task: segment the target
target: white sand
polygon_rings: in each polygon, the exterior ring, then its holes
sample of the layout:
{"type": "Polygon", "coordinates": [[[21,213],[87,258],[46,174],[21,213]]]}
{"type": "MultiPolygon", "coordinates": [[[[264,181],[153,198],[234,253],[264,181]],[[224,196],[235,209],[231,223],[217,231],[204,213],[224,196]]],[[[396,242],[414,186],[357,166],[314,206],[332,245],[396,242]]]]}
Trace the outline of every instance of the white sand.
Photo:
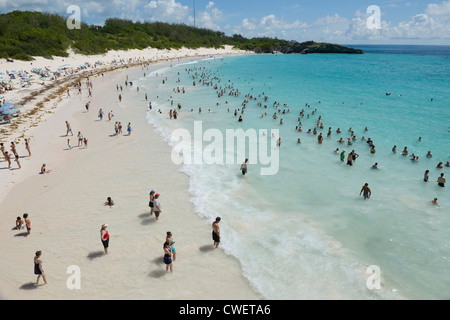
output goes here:
{"type": "MultiPolygon", "coordinates": [[[[147,104],[142,93],[142,106],[127,105],[127,96],[138,94],[133,90],[124,90],[122,104],[117,101],[116,83],[124,83],[125,75],[144,74],[141,67],[125,70],[113,71],[94,78],[90,112],[86,112],[87,90],[83,80],[83,95],[71,90],[71,98],[65,97],[55,106],[52,100],[40,112],[27,118],[11,133],[6,125],[0,126],[7,130],[0,138],[9,151],[10,141],[16,141],[22,165],[21,170],[8,170],[5,161],[0,162],[1,233],[0,296],[9,299],[260,299],[243,276],[239,262],[220,249],[213,249],[211,235],[211,222],[197,216],[189,200],[188,179],[170,160],[171,149],[147,122],[145,115],[147,104]],[[172,231],[177,254],[173,273],[167,273],[162,260],[166,231],[172,231]],[[36,250],[42,250],[43,268],[47,276],[48,284],[44,286],[35,286],[36,277],[33,273],[33,257],[36,250]],[[160,192],[163,210],[159,222],[149,215],[148,194],[152,188],[160,192]],[[68,289],[66,282],[70,275],[66,269],[74,264],[81,269],[81,289],[68,289]],[[29,212],[32,228],[30,236],[24,236],[26,231],[13,230],[15,218],[29,212]],[[99,233],[102,223],[108,223],[111,236],[109,254],[104,255],[99,233]],[[78,130],[89,139],[88,148],[78,148],[76,135],[78,130]],[[111,122],[105,119],[98,121],[97,113],[101,106],[107,115],[112,109],[115,116],[111,122]],[[114,136],[114,121],[121,121],[124,128],[122,135],[114,136]],[[32,156],[28,157],[23,144],[23,137],[30,137],[32,156]],[[115,200],[117,206],[110,208],[102,205],[109,195],[115,200]],[[65,137],[65,120],[71,124],[74,136],[65,137]],[[51,173],[43,175],[38,174],[42,163],[46,163],[51,173]],[[127,122],[132,122],[133,132],[131,136],[125,136],[127,122]],[[75,148],[67,151],[67,137],[75,148]]],[[[228,48],[221,51],[202,49],[197,51],[198,55],[237,53],[228,48]]],[[[137,52],[146,59],[157,58],[151,49],[137,52]]],[[[41,96],[24,106],[24,110],[32,110],[35,103],[45,96],[41,96]]],[[[175,53],[195,56],[194,52],[182,50],[175,53]]],[[[111,52],[104,60],[109,61],[119,53],[111,52]]],[[[137,53],[129,52],[119,54],[134,57],[137,53]]],[[[79,63],[66,58],[65,63],[79,63]]],[[[16,92],[16,99],[26,95],[16,92]]],[[[22,64],[18,63],[14,67],[18,70],[22,64]]],[[[89,57],[95,62],[100,57],[89,57]]],[[[59,66],[63,61],[52,61],[59,66]]],[[[168,53],[159,53],[166,58],[168,53]]]]}

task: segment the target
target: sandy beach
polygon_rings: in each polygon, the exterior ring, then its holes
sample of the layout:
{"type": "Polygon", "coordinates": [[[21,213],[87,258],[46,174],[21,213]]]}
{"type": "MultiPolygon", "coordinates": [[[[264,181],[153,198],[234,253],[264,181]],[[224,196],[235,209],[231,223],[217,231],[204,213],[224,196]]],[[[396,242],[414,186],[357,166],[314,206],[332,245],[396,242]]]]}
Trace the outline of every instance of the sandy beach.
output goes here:
{"type": "MultiPolygon", "coordinates": [[[[104,65],[96,69],[98,74],[90,78],[93,84],[93,97],[88,97],[85,78],[82,82],[82,95],[72,87],[69,98],[64,87],[72,82],[69,77],[50,90],[65,92],[44,103],[42,108],[31,114],[37,103],[48,97],[50,91],[44,91],[21,107],[21,121],[11,130],[9,125],[2,125],[0,140],[9,152],[11,141],[16,142],[22,168],[18,170],[14,160],[9,170],[2,156],[0,164],[1,240],[0,295],[2,299],[193,299],[261,299],[243,276],[239,261],[219,248],[214,250],[211,236],[211,221],[200,218],[194,211],[189,192],[189,179],[170,159],[171,149],[146,120],[147,103],[142,92],[142,106],[127,105],[127,96],[137,94],[135,89],[125,88],[119,103],[116,84],[123,84],[128,74],[130,81],[170,63],[167,59],[243,53],[227,48],[223,50],[208,49],[168,51],[146,50],[134,52],[111,52],[104,56],[56,58],[52,61],[37,59],[32,66],[51,64],[50,69],[65,63],[75,65],[88,60],[93,64],[100,59],[106,63],[120,58],[135,66],[127,68],[124,64],[112,72],[104,65]],[[163,261],[163,245],[167,231],[172,231],[177,254],[173,273],[167,272],[163,261]],[[38,249],[42,251],[43,268],[49,284],[36,287],[36,277],[33,273],[33,256],[38,249]],[[159,192],[163,212],[157,222],[149,213],[148,200],[151,188],[159,192]],[[15,219],[28,212],[31,222],[31,234],[27,235],[26,230],[15,230],[15,219]],[[111,236],[109,254],[105,255],[100,238],[100,227],[106,223],[111,236]],[[80,273],[80,288],[70,289],[71,270],[75,267],[80,273]],[[88,147],[78,145],[77,132],[88,138],[88,147]],[[114,124],[118,120],[124,127],[122,134],[114,136],[114,124]],[[23,138],[30,138],[31,158],[24,147],[23,138]],[[39,171],[44,162],[51,173],[40,175],[39,171]],[[103,205],[109,195],[116,203],[111,207],[103,205]],[[65,120],[70,123],[73,133],[66,136],[65,120]],[[133,129],[131,135],[127,136],[126,127],[130,121],[133,129]],[[138,65],[143,61],[153,61],[148,68],[138,65]],[[99,107],[106,113],[101,121],[98,117],[99,107]],[[112,110],[115,116],[109,121],[107,115],[112,110]],[[90,100],[90,110],[86,111],[85,104],[90,100]],[[142,57],[141,61],[130,61],[134,57],[142,57]],[[72,150],[66,146],[69,138],[72,150]]],[[[38,90],[39,84],[26,89],[12,91],[5,96],[7,101],[17,101],[38,90]]],[[[24,70],[31,62],[13,62],[15,70],[24,70]]],[[[0,71],[13,67],[2,60],[0,71]]]]}

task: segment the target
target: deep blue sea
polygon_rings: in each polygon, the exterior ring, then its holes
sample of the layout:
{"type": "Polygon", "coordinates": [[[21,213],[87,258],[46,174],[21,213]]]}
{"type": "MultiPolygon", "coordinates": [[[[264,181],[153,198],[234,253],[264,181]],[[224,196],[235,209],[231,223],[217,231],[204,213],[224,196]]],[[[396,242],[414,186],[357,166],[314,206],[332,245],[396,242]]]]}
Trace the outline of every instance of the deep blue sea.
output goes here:
{"type": "Polygon", "coordinates": [[[148,121],[179,152],[186,158],[189,145],[196,163],[185,163],[181,168],[190,178],[190,191],[197,213],[209,221],[220,215],[222,219],[222,249],[239,259],[243,274],[252,286],[266,299],[450,299],[450,182],[443,188],[438,186],[436,181],[441,172],[448,179],[450,170],[445,164],[450,158],[450,46],[353,46],[365,50],[363,55],[323,54],[309,55],[250,55],[208,58],[186,63],[173,63],[172,67],[161,69],[137,80],[137,85],[149,92],[152,110],[146,104],[148,121]],[[262,175],[260,169],[268,165],[258,161],[250,163],[245,177],[239,170],[244,158],[254,156],[255,139],[249,138],[243,155],[239,153],[233,162],[210,161],[211,155],[218,156],[222,144],[224,157],[236,155],[238,149],[224,150],[228,142],[225,131],[238,129],[257,134],[258,143],[267,143],[267,151],[279,160],[276,174],[262,175]],[[172,141],[173,134],[189,131],[193,140],[172,141]],[[366,201],[358,194],[366,182],[373,195],[366,201]],[[359,156],[351,166],[347,164],[347,154],[354,149],[359,156]],[[169,109],[180,112],[176,120],[169,118],[169,109]],[[376,153],[372,153],[364,137],[373,141],[376,153]],[[429,170],[429,182],[423,180],[425,170],[429,170]],[[345,161],[339,161],[342,150],[346,150],[345,161]],[[437,197],[440,207],[429,203],[437,197]],[[400,154],[405,146],[408,151],[407,157],[400,154]],[[320,132],[323,136],[323,144],[317,143],[320,132]],[[275,144],[278,137],[282,138],[280,147],[275,144]],[[443,162],[443,169],[437,169],[438,162],[443,162]],[[419,161],[410,160],[413,152],[419,161]],[[355,138],[348,144],[352,131],[355,138]],[[395,144],[398,152],[391,152],[395,144]],[[425,157],[429,150],[432,158],[425,157]],[[378,169],[371,168],[377,162],[378,169]]]}

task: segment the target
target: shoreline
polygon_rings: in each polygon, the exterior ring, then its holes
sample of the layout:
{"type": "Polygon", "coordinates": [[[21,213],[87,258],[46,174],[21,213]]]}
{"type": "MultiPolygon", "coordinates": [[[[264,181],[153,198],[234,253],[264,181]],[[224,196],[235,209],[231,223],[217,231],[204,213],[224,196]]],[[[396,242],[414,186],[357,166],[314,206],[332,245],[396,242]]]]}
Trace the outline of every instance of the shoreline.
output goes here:
{"type": "MultiPolygon", "coordinates": [[[[78,62],[88,59],[90,64],[103,57],[113,58],[122,56],[126,53],[126,59],[130,62],[114,67],[105,68],[102,66],[64,77],[56,80],[44,86],[43,88],[36,84],[29,90],[25,89],[14,90],[10,92],[12,97],[8,98],[7,92],[0,95],[8,102],[15,99],[19,101],[14,103],[20,105],[20,114],[18,118],[12,119],[11,123],[0,125],[0,142],[4,142],[6,150],[10,147],[3,141],[13,141],[19,147],[27,132],[31,129],[41,124],[42,121],[47,121],[46,116],[54,112],[61,102],[67,90],[73,88],[73,80],[80,81],[88,76],[96,78],[104,74],[124,71],[130,68],[137,68],[146,65],[151,65],[175,61],[182,59],[194,59],[212,56],[248,54],[249,53],[226,46],[224,50],[218,49],[200,49],[160,50],[151,48],[143,50],[111,51],[107,54],[100,55],[86,56],[78,55],[71,52],[69,58],[60,58],[52,63],[52,67],[54,68],[61,63],[67,63],[70,58],[78,62]],[[145,60],[133,61],[131,57],[136,58],[136,54],[150,54],[149,59],[145,60]],[[160,54],[165,56],[159,57],[160,54]]],[[[13,65],[8,65],[5,59],[0,59],[0,72],[5,72],[7,67],[13,65]]],[[[30,62],[28,61],[13,62],[16,67],[10,70],[20,69],[30,62]]],[[[9,190],[0,185],[0,204],[9,190]]],[[[40,57],[34,57],[40,63],[51,63],[47,59],[40,57]]],[[[7,183],[12,182],[8,180],[7,183]]]]}
{"type": "MultiPolygon", "coordinates": [[[[167,164],[171,149],[144,117],[139,123],[133,125],[134,130],[148,133],[139,138],[136,132],[129,138],[136,139],[128,144],[121,142],[117,145],[108,135],[113,129],[94,120],[99,103],[98,92],[105,94],[100,101],[114,109],[115,117],[123,117],[125,107],[118,103],[109,92],[120,77],[124,77],[124,69],[116,72],[104,72],[105,76],[94,77],[93,110],[88,114],[82,110],[86,97],[78,97],[71,91],[71,99],[65,98],[59,99],[56,106],[45,111],[38,126],[25,128],[24,132],[15,132],[15,138],[8,137],[4,142],[18,140],[20,136],[33,137],[31,145],[32,157],[24,157],[20,176],[14,169],[0,196],[4,213],[1,218],[6,229],[2,236],[5,246],[2,250],[3,256],[8,258],[8,262],[2,266],[1,295],[4,299],[236,299],[262,299],[243,276],[239,260],[220,249],[216,251],[210,249],[210,225],[196,214],[190,201],[188,176],[173,164],[167,164]],[[152,175],[151,181],[163,180],[164,184],[158,187],[162,195],[162,203],[169,213],[156,223],[145,213],[149,190],[154,186],[143,177],[138,178],[141,188],[126,183],[123,174],[130,173],[122,163],[128,156],[119,157],[117,152],[139,151],[143,142],[150,143],[152,149],[142,152],[151,157],[156,150],[160,155],[151,159],[158,168],[152,175]],[[109,278],[101,272],[109,269],[111,262],[114,270],[132,267],[123,272],[132,279],[131,283],[139,287],[141,281],[148,281],[152,287],[159,289],[157,293],[138,292],[135,297],[127,296],[121,286],[132,289],[128,282],[102,284],[94,275],[109,278]],[[172,229],[181,253],[173,274],[168,274],[160,269],[160,243],[168,229],[172,229]],[[82,270],[89,270],[83,283],[88,282],[104,288],[85,289],[78,293],[63,288],[68,276],[61,267],[73,264],[66,251],[78,261],[82,270]],[[64,150],[64,119],[68,119],[73,128],[75,138],[79,129],[89,137],[89,149],[64,150]],[[31,284],[35,278],[29,266],[36,247],[43,251],[44,268],[49,282],[48,286],[36,287],[31,284]],[[123,241],[117,249],[112,246],[110,255],[101,258],[99,253],[98,228],[106,220],[111,225],[112,243],[123,241]],[[23,212],[29,212],[32,220],[32,234],[28,236],[12,236],[18,231],[11,231],[15,217],[21,216],[23,212]],[[100,191],[112,183],[117,185],[113,198],[119,205],[113,209],[104,208],[102,204],[107,194],[100,191]],[[137,263],[131,265],[114,260],[114,251],[131,255],[130,260],[137,263]],[[130,221],[123,218],[137,201],[121,199],[122,195],[139,198],[138,210],[130,215],[130,221]],[[149,254],[148,258],[126,252],[130,244],[149,254]],[[44,161],[52,173],[44,176],[36,174],[44,161]],[[106,210],[120,211],[104,219],[106,210]],[[148,233],[147,227],[158,231],[158,235],[148,233]],[[69,243],[79,244],[80,248],[66,247],[69,243]],[[173,292],[165,289],[167,282],[174,288],[173,292]],[[178,201],[169,200],[172,193],[178,201]],[[144,267],[139,264],[144,261],[150,262],[144,267]],[[148,247],[156,248],[156,252],[148,251],[148,247]],[[197,235],[197,230],[204,230],[203,234],[197,235]],[[52,208],[48,208],[49,199],[52,203],[52,208]],[[118,187],[123,183],[129,188],[118,187]],[[64,190],[68,183],[71,190],[64,190]],[[104,162],[104,166],[99,166],[97,162],[104,162]],[[86,175],[93,181],[85,181],[86,175]],[[91,269],[93,264],[101,265],[91,269]],[[85,231],[86,223],[90,232],[85,231]],[[221,292],[215,289],[218,284],[221,292]],[[128,233],[135,230],[136,235],[128,233]],[[55,129],[61,133],[55,135],[55,129]]],[[[130,74],[140,72],[141,64],[127,68],[130,74]]],[[[146,165],[145,157],[138,155],[136,161],[146,165]]],[[[158,69],[163,63],[159,62],[148,67],[158,69]]],[[[23,154],[23,145],[18,143],[18,153],[23,154]]],[[[7,171],[1,170],[0,175],[5,176],[7,171]]],[[[70,136],[73,145],[76,139],[70,136]]]]}

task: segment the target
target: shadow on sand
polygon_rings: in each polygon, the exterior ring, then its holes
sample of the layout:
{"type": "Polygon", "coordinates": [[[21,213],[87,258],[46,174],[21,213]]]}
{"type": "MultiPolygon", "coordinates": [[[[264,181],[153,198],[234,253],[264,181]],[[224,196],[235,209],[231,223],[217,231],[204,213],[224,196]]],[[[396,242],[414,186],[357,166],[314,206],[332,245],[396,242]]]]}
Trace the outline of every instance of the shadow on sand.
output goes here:
{"type": "Polygon", "coordinates": [[[22,232],[14,235],[16,236],[14,237],[27,237],[28,235],[28,233],[26,232],[22,232]]]}
{"type": "Polygon", "coordinates": [[[149,276],[155,278],[160,278],[167,274],[167,272],[168,271],[160,269],[162,270],[154,270],[149,273],[149,276]]]}
{"type": "Polygon", "coordinates": [[[205,245],[200,247],[199,246],[199,250],[206,253],[206,252],[210,252],[214,250],[216,248],[212,245],[205,245]]]}
{"type": "Polygon", "coordinates": [[[156,221],[155,217],[149,214],[151,213],[147,212],[139,215],[138,217],[142,219],[141,224],[144,225],[148,225],[152,223],[155,223],[156,221]]]}
{"type": "Polygon", "coordinates": [[[96,251],[94,252],[90,252],[87,257],[91,260],[93,260],[97,258],[102,257],[106,254],[105,253],[104,251],[96,251]]]}
{"type": "Polygon", "coordinates": [[[23,284],[23,285],[19,287],[19,289],[26,290],[31,290],[36,289],[42,285],[39,285],[34,282],[29,282],[25,284],[23,284]]]}

